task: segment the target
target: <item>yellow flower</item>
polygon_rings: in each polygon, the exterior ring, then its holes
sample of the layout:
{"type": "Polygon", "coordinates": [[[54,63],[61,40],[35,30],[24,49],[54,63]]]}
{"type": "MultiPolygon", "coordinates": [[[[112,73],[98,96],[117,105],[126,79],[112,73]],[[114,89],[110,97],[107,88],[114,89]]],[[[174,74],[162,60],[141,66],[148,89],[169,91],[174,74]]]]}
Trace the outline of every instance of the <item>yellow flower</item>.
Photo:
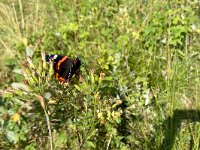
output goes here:
{"type": "Polygon", "coordinates": [[[20,124],[20,115],[17,113],[15,113],[12,117],[12,121],[16,123],[20,124]]]}
{"type": "Polygon", "coordinates": [[[109,109],[107,112],[107,120],[110,120],[111,116],[111,113],[109,109]]]}
{"type": "Polygon", "coordinates": [[[97,116],[99,119],[103,117],[103,113],[101,112],[99,112],[97,116]]]}
{"type": "Polygon", "coordinates": [[[117,112],[113,111],[112,114],[113,119],[115,120],[119,119],[121,115],[120,112],[117,112]]]}
{"type": "Polygon", "coordinates": [[[123,103],[122,102],[121,100],[116,100],[116,103],[111,107],[114,108],[119,105],[123,103]]]}

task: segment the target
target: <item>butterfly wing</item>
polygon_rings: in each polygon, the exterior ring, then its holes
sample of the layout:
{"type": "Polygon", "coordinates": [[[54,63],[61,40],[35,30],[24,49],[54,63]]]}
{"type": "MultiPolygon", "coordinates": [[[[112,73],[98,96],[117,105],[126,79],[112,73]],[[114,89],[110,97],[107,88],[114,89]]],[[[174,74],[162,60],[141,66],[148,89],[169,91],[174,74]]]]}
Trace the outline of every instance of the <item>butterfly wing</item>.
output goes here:
{"type": "Polygon", "coordinates": [[[80,58],[77,57],[77,58],[73,60],[74,59],[69,58],[68,56],[54,55],[46,55],[46,61],[49,62],[51,61],[49,60],[53,60],[54,64],[54,70],[56,79],[60,80],[59,81],[63,83],[68,82],[69,82],[72,77],[80,67],[81,63],[80,58]]]}

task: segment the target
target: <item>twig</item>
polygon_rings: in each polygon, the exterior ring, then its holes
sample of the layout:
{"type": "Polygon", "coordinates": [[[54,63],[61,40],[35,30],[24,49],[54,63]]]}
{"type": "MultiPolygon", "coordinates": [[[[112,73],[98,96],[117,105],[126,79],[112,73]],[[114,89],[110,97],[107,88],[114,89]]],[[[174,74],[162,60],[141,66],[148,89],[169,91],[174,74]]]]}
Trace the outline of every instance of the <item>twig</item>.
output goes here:
{"type": "Polygon", "coordinates": [[[44,110],[46,119],[49,133],[50,144],[51,150],[53,150],[53,139],[51,129],[49,118],[49,117],[47,113],[45,108],[44,110]]]}
{"type": "Polygon", "coordinates": [[[38,100],[40,103],[44,111],[45,115],[48,128],[49,133],[50,145],[50,150],[53,150],[53,139],[51,129],[49,118],[49,116],[46,110],[46,105],[44,100],[42,96],[38,95],[35,95],[38,100]]]}

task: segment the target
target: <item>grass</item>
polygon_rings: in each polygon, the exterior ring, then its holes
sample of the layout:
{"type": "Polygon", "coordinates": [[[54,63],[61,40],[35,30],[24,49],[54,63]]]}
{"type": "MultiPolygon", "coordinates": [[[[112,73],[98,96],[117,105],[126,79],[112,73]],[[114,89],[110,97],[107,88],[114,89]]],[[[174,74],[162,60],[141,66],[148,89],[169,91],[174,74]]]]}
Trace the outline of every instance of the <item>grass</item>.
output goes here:
{"type": "Polygon", "coordinates": [[[23,149],[37,149],[41,147],[45,149],[80,149],[199,149],[199,101],[200,96],[199,33],[199,21],[200,15],[198,10],[200,6],[198,1],[128,1],[98,1],[94,0],[85,2],[71,0],[67,1],[59,0],[30,1],[14,0],[10,3],[1,1],[0,16],[0,37],[1,46],[0,50],[3,54],[1,58],[1,76],[1,96],[0,109],[1,113],[0,148],[23,149]],[[72,81],[67,87],[59,84],[51,75],[52,71],[46,63],[41,58],[41,51],[52,53],[68,55],[72,57],[81,56],[82,64],[80,77],[74,77],[72,81]],[[27,52],[33,52],[33,62],[29,63],[25,60],[27,52]],[[35,95],[42,97],[46,105],[45,112],[42,104],[35,95]],[[20,119],[12,118],[19,113],[20,119]],[[13,70],[22,74],[12,73],[13,70]],[[49,116],[49,121],[45,121],[49,116]],[[48,132],[53,134],[49,136],[48,132]]]}

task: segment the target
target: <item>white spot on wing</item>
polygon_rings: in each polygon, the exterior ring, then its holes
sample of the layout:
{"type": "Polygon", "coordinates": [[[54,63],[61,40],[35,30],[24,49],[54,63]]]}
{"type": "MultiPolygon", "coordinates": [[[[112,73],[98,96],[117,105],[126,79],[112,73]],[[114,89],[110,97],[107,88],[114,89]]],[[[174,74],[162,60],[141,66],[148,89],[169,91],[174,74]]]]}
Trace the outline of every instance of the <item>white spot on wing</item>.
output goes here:
{"type": "Polygon", "coordinates": [[[54,55],[53,59],[56,59],[58,56],[59,55],[54,55]]]}

